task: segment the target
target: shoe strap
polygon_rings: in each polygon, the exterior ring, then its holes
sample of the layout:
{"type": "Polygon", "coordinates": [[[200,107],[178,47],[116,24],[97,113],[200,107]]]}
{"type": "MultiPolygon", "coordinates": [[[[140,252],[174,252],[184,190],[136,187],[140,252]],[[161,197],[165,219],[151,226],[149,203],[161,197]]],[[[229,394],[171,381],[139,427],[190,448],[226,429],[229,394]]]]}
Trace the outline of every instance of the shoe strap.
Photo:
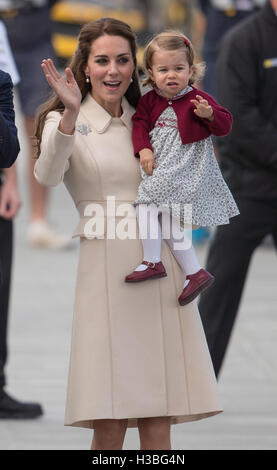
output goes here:
{"type": "Polygon", "coordinates": [[[156,264],[152,262],[147,261],[143,261],[141,264],[147,265],[149,267],[153,269],[154,269],[156,264]]]}
{"type": "Polygon", "coordinates": [[[188,275],[186,275],[186,279],[192,280],[193,278],[194,280],[195,275],[199,273],[201,270],[200,270],[195,273],[188,275]]]}
{"type": "Polygon", "coordinates": [[[192,274],[186,276],[186,280],[192,280],[194,278],[195,274],[196,273],[192,274]]]}

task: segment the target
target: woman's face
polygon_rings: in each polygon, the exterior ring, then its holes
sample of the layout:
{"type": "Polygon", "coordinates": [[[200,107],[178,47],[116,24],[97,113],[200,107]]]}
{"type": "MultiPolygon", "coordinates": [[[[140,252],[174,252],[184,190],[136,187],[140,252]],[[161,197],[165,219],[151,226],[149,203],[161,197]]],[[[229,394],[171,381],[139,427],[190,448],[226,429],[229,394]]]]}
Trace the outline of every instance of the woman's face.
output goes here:
{"type": "Polygon", "coordinates": [[[108,111],[112,111],[120,107],[122,98],[129,87],[134,69],[134,63],[130,47],[128,40],[120,36],[103,35],[95,40],[91,46],[91,50],[85,70],[85,74],[90,77],[92,88],[92,95],[95,100],[108,111]]]}

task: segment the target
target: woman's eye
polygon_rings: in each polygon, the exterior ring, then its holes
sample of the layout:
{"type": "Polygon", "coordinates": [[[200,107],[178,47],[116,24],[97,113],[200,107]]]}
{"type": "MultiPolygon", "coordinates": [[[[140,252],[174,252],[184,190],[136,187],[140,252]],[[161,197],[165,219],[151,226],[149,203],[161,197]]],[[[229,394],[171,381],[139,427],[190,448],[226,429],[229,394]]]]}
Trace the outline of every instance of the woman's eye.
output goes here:
{"type": "Polygon", "coordinates": [[[121,63],[125,63],[129,62],[129,59],[127,57],[123,57],[119,59],[120,64],[121,63]]]}
{"type": "Polygon", "coordinates": [[[106,64],[107,62],[107,60],[103,58],[104,59],[98,59],[97,58],[96,63],[101,64],[106,64]]]}

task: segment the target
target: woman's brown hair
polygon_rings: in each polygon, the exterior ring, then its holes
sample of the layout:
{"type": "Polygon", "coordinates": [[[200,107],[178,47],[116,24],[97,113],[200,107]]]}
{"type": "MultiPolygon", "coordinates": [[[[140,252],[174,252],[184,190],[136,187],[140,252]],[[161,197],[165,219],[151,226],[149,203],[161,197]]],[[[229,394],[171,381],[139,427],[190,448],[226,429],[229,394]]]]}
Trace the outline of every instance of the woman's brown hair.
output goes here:
{"type": "MultiPolygon", "coordinates": [[[[136,107],[141,95],[137,71],[137,61],[136,56],[137,48],[135,35],[129,25],[119,20],[111,18],[102,18],[96,21],[93,21],[83,26],[78,37],[78,47],[69,65],[74,75],[76,81],[80,89],[83,100],[87,94],[91,89],[91,84],[86,82],[84,70],[87,63],[93,41],[104,35],[119,36],[128,40],[130,47],[135,67],[132,77],[133,81],[128,88],[125,94],[128,101],[132,106],[136,107]]],[[[47,114],[51,111],[55,111],[64,112],[64,105],[57,95],[53,92],[51,97],[39,108],[36,120],[35,134],[37,149],[37,156],[40,152],[41,138],[47,114]]]]}
{"type": "Polygon", "coordinates": [[[186,54],[187,60],[190,67],[193,66],[193,73],[190,79],[188,84],[191,85],[197,81],[200,81],[204,75],[205,71],[205,62],[194,63],[195,55],[193,47],[189,39],[181,32],[173,30],[169,30],[164,32],[160,33],[153,37],[151,41],[147,45],[144,52],[143,63],[144,70],[147,76],[143,83],[143,86],[149,85],[153,87],[155,84],[149,75],[148,70],[152,70],[153,54],[157,51],[164,50],[169,51],[183,49],[186,54]]]}

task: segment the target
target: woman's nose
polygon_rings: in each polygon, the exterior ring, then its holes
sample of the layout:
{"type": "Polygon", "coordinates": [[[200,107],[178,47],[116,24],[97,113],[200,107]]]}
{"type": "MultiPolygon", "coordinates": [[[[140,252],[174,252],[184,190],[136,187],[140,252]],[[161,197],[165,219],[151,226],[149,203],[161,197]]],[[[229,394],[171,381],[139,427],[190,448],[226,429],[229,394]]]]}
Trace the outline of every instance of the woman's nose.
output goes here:
{"type": "Polygon", "coordinates": [[[109,65],[108,73],[112,75],[116,75],[118,72],[118,70],[116,62],[111,61],[109,65]]]}

